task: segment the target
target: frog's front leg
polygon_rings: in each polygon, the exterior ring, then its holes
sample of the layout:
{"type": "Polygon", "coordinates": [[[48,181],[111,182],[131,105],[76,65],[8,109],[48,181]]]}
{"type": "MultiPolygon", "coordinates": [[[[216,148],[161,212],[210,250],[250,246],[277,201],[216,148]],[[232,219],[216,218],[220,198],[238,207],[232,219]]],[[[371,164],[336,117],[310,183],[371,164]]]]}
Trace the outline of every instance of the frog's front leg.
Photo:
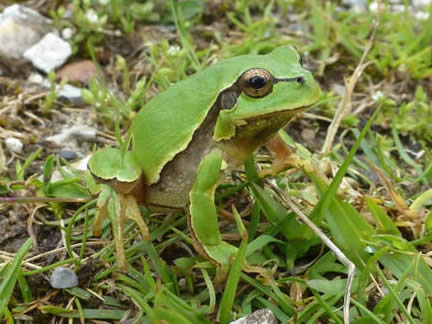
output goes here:
{"type": "Polygon", "coordinates": [[[259,172],[259,175],[261,178],[269,175],[273,176],[279,173],[285,169],[289,166],[295,166],[297,159],[293,150],[281,137],[278,133],[265,143],[265,147],[269,150],[273,158],[271,166],[264,169],[259,172]]]}
{"type": "Polygon", "coordinates": [[[118,149],[112,148],[105,148],[94,153],[89,163],[89,172],[87,180],[90,191],[93,195],[98,195],[95,218],[93,226],[93,232],[95,236],[100,236],[102,232],[102,226],[103,222],[107,217],[110,219],[116,252],[116,260],[119,271],[127,271],[127,263],[124,245],[124,223],[128,218],[136,222],[144,240],[149,241],[151,238],[147,226],[142,218],[134,188],[139,187],[141,179],[141,173],[140,169],[136,167],[133,161],[127,153],[123,156],[122,152],[118,149]],[[101,182],[106,182],[97,184],[93,176],[101,182]]]}
{"type": "Polygon", "coordinates": [[[217,272],[216,281],[223,280],[226,276],[233,258],[237,252],[237,248],[223,241],[218,226],[218,217],[216,207],[214,203],[214,194],[220,177],[222,162],[222,152],[218,150],[212,150],[201,162],[197,174],[195,182],[190,192],[190,203],[188,223],[193,239],[194,246],[197,251],[212,262],[217,265],[217,272]]]}

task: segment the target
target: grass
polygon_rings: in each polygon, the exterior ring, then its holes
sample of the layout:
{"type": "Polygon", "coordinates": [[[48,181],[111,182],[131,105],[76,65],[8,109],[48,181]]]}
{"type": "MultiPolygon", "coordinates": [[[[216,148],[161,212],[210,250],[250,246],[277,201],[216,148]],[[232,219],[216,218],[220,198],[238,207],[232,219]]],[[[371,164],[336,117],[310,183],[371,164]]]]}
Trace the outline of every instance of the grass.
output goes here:
{"type": "MultiPolygon", "coordinates": [[[[79,322],[134,320],[140,323],[225,323],[262,308],[270,308],[281,323],[343,323],[342,306],[348,271],[285,203],[269,183],[275,184],[294,205],[324,231],[357,267],[351,298],[350,323],[428,323],[432,321],[432,274],[430,253],[432,237],[432,103],[430,81],[432,77],[432,5],[423,9],[420,18],[407,0],[399,13],[386,1],[382,10],[358,13],[339,6],[336,1],[223,1],[218,5],[210,1],[109,1],[104,5],[96,1],[74,1],[76,8],[70,18],[64,18],[65,7],[45,1],[41,8],[51,15],[57,28],[73,28],[74,59],[94,57],[99,61],[109,51],[110,58],[103,67],[105,83],[91,82],[84,94],[86,111],[75,109],[57,97],[54,88],[38,98],[22,91],[23,82],[18,75],[5,76],[0,87],[0,133],[24,136],[26,149],[22,156],[0,151],[0,193],[16,204],[0,204],[3,221],[9,215],[28,226],[24,232],[32,236],[17,252],[7,243],[20,238],[17,225],[11,225],[8,239],[0,240],[0,315],[5,323],[75,318],[79,322]],[[128,265],[127,274],[116,271],[115,254],[109,222],[104,223],[101,237],[94,237],[91,230],[95,213],[95,204],[88,193],[88,186],[81,173],[72,171],[50,146],[37,145],[47,134],[36,120],[54,126],[52,132],[60,132],[63,120],[90,120],[100,128],[99,142],[115,144],[115,138],[122,138],[136,111],[155,94],[189,75],[225,58],[246,53],[265,53],[282,44],[292,44],[303,54],[306,67],[313,71],[323,90],[322,98],[306,113],[288,126],[282,136],[295,152],[295,166],[263,181],[256,174],[269,165],[270,157],[263,148],[218,189],[216,197],[224,238],[240,248],[227,281],[221,284],[215,283],[216,269],[194,250],[183,210],[167,214],[151,214],[142,206],[141,212],[153,235],[150,242],[142,241],[135,223],[127,223],[124,235],[128,265]],[[46,279],[54,268],[61,265],[71,267],[77,272],[81,286],[57,291],[48,287],[46,279]],[[230,212],[234,203],[246,226],[247,236],[239,234],[230,212]],[[260,274],[239,271],[245,260],[250,265],[263,267],[260,274]],[[55,202],[28,198],[35,195],[63,197],[55,202]],[[65,180],[50,181],[55,170],[59,170],[65,180]],[[375,111],[376,117],[371,126],[364,127],[375,111]],[[18,95],[25,99],[22,107],[16,106],[18,95]],[[97,20],[88,19],[97,12],[97,20]]],[[[82,147],[82,153],[90,152],[92,147],[82,147]]]]}

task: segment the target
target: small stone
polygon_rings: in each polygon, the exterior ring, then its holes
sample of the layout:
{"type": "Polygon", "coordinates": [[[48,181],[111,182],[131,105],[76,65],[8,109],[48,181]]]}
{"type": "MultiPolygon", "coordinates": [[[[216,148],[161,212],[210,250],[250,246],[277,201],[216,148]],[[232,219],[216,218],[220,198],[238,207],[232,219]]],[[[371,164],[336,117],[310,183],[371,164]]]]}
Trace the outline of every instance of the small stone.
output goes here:
{"type": "MultiPolygon", "coordinates": [[[[84,101],[82,97],[82,89],[68,84],[61,85],[56,85],[56,91],[59,97],[64,98],[77,105],[83,103],[84,101]]],[[[37,73],[32,73],[28,78],[28,83],[33,83],[39,85],[44,88],[51,89],[51,81],[37,73]]]]}
{"type": "Polygon", "coordinates": [[[353,11],[358,13],[362,13],[366,12],[367,6],[367,1],[365,0],[343,0],[342,3],[347,5],[350,6],[353,11]]]}
{"type": "MultiPolygon", "coordinates": [[[[84,171],[82,172],[88,171],[88,163],[91,157],[91,155],[89,155],[84,158],[73,162],[69,165],[72,169],[69,168],[69,166],[65,166],[66,170],[72,172],[79,170],[77,171],[84,171]]],[[[51,182],[55,182],[60,181],[65,179],[64,177],[64,173],[59,172],[59,170],[55,170],[52,175],[50,181],[51,182]]],[[[44,176],[40,176],[39,179],[42,180],[44,176]]],[[[1,228],[1,223],[0,225],[0,230],[1,228]]]]}
{"type": "Polygon", "coordinates": [[[69,150],[62,150],[59,152],[59,156],[64,159],[68,161],[76,160],[78,157],[77,153],[73,151],[69,150]]]}
{"type": "Polygon", "coordinates": [[[28,7],[23,6],[18,4],[14,4],[4,9],[3,14],[5,16],[14,17],[21,20],[22,21],[27,21],[33,24],[43,25],[48,24],[52,21],[51,20],[41,15],[36,11],[28,7]]]}
{"type": "Polygon", "coordinates": [[[50,283],[51,287],[58,289],[70,288],[74,287],[78,285],[78,280],[76,275],[72,269],[61,267],[57,267],[53,272],[50,278],[50,283]]]}
{"type": "Polygon", "coordinates": [[[62,146],[69,141],[74,140],[78,141],[83,140],[89,141],[95,139],[97,131],[95,129],[85,125],[76,125],[69,128],[64,129],[60,134],[54,135],[46,138],[47,141],[52,142],[60,146],[62,146]]]}
{"type": "Polygon", "coordinates": [[[51,30],[50,24],[51,20],[41,15],[36,11],[30,8],[16,4],[5,8],[2,14],[0,14],[0,53],[6,57],[15,58],[21,58],[24,52],[40,40],[43,36],[43,35],[51,30]]]}
{"type": "Polygon", "coordinates": [[[25,51],[24,58],[28,59],[37,68],[47,73],[64,64],[69,57],[72,53],[72,49],[69,43],[65,41],[54,33],[48,33],[37,43],[29,49],[25,51]]]}
{"type": "Polygon", "coordinates": [[[27,81],[30,83],[41,85],[48,88],[50,87],[50,83],[49,80],[45,79],[44,78],[43,76],[38,73],[31,73],[28,78],[27,81]]]}
{"type": "Polygon", "coordinates": [[[92,155],[91,154],[79,160],[72,163],[71,164],[72,167],[76,170],[83,171],[87,171],[88,169],[88,163],[91,158],[92,155]]]}
{"type": "Polygon", "coordinates": [[[83,84],[88,84],[90,80],[97,77],[97,70],[95,64],[90,60],[83,60],[77,62],[71,63],[66,65],[60,70],[56,73],[57,78],[61,80],[67,80],[71,82],[77,82],[83,84]]]}
{"type": "Polygon", "coordinates": [[[20,154],[22,152],[23,148],[23,144],[19,139],[12,137],[8,138],[5,141],[6,148],[10,151],[14,153],[20,154]]]}
{"type": "Polygon", "coordinates": [[[61,35],[63,39],[67,40],[71,39],[74,33],[73,29],[68,27],[69,28],[65,28],[61,31],[61,35]]]}
{"type": "Polygon", "coordinates": [[[64,98],[68,100],[74,104],[81,104],[84,102],[82,98],[82,93],[81,88],[66,84],[62,85],[64,86],[56,86],[56,89],[59,97],[64,98]]]}
{"type": "Polygon", "coordinates": [[[273,313],[270,309],[260,309],[247,316],[241,318],[237,320],[230,323],[231,324],[278,324],[278,321],[273,313]]]}

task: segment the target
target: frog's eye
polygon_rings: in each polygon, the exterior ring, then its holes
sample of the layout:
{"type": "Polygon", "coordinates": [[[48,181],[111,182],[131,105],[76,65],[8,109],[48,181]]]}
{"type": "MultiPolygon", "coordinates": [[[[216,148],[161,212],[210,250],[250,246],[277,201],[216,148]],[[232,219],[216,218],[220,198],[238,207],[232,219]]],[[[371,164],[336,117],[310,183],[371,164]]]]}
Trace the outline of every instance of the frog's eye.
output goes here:
{"type": "Polygon", "coordinates": [[[251,97],[261,97],[265,96],[271,92],[273,87],[274,79],[270,72],[264,69],[260,68],[255,68],[246,71],[242,75],[240,79],[240,85],[243,92],[247,95],[251,97]]]}

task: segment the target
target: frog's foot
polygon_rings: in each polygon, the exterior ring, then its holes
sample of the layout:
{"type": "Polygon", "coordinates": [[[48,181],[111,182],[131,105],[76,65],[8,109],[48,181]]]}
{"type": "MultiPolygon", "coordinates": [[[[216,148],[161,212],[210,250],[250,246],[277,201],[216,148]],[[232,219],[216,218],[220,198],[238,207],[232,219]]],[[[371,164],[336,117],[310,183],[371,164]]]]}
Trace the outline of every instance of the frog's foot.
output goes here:
{"type": "Polygon", "coordinates": [[[283,140],[279,135],[276,135],[270,139],[265,145],[270,152],[274,160],[271,166],[259,172],[260,178],[271,175],[275,175],[279,173],[289,166],[295,166],[296,157],[292,149],[283,140]]]}
{"type": "Polygon", "coordinates": [[[257,266],[252,266],[246,263],[245,263],[242,268],[244,272],[251,273],[256,273],[261,278],[260,280],[263,284],[267,285],[271,285],[272,281],[273,283],[273,278],[272,274],[270,270],[263,267],[257,266]]]}
{"type": "MultiPolygon", "coordinates": [[[[189,222],[188,222],[192,235],[194,248],[204,257],[212,262],[216,267],[216,275],[214,281],[215,286],[219,286],[224,283],[228,274],[231,265],[238,252],[237,248],[221,240],[216,244],[206,244],[204,239],[198,239],[195,232],[191,229],[190,223],[191,217],[188,217],[189,222]]],[[[250,273],[257,273],[262,279],[262,283],[270,285],[272,278],[271,272],[267,269],[262,267],[249,265],[245,263],[242,268],[243,271],[250,273]]],[[[214,231],[219,233],[219,229],[217,227],[214,231]]]]}
{"type": "Polygon", "coordinates": [[[125,214],[127,218],[133,220],[138,225],[140,232],[142,236],[145,241],[150,241],[151,239],[151,235],[148,228],[141,215],[140,209],[137,201],[134,195],[124,195],[122,204],[123,203],[125,207],[125,214]]]}
{"type": "Polygon", "coordinates": [[[100,236],[102,231],[102,223],[107,217],[110,218],[116,253],[116,262],[120,271],[126,271],[127,267],[127,263],[125,255],[124,240],[124,224],[126,219],[131,219],[135,221],[139,228],[141,234],[144,240],[149,241],[151,238],[148,228],[142,218],[138,204],[134,196],[117,193],[108,186],[101,193],[98,200],[94,224],[93,227],[93,234],[96,236],[100,236]]]}
{"type": "Polygon", "coordinates": [[[194,245],[195,249],[204,257],[210,260],[216,267],[216,275],[214,281],[215,286],[219,286],[224,283],[228,274],[231,265],[237,253],[238,249],[235,247],[223,241],[222,240],[219,244],[215,245],[206,245],[201,242],[195,242],[194,245]]]}
{"type": "Polygon", "coordinates": [[[215,285],[217,286],[223,283],[225,280],[229,271],[230,266],[237,253],[237,248],[223,241],[218,228],[216,208],[209,213],[195,214],[191,211],[188,215],[188,224],[192,238],[194,249],[201,255],[212,262],[216,267],[215,285]],[[212,222],[216,218],[216,223],[211,235],[207,235],[199,225],[200,221],[198,218],[212,222]]]}

